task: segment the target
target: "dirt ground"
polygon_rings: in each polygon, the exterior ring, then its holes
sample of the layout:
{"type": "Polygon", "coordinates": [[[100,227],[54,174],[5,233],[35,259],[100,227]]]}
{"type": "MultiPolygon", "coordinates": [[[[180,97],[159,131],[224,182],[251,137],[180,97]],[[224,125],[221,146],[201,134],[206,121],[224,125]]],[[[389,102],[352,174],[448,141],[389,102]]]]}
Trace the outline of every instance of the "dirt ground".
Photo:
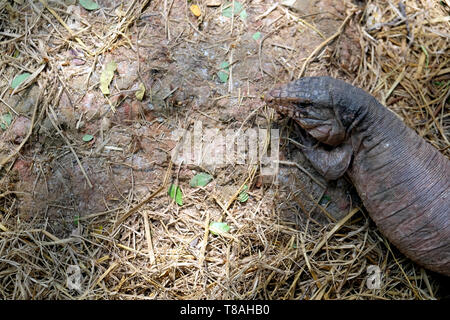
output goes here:
{"type": "MultiPolygon", "coordinates": [[[[447,280],[414,264],[395,249],[377,230],[347,179],[327,183],[311,166],[295,145],[295,126],[266,107],[261,97],[275,84],[286,82],[303,75],[331,75],[367,89],[411,125],[415,120],[423,126],[418,131],[436,146],[449,155],[448,72],[433,80],[448,87],[424,95],[444,96],[442,103],[429,104],[435,112],[418,118],[409,117],[405,93],[392,85],[400,71],[379,69],[376,78],[393,79],[388,86],[378,85],[375,76],[364,77],[365,61],[374,55],[362,36],[368,27],[368,17],[381,22],[376,14],[369,16],[367,7],[373,5],[380,10],[393,10],[378,1],[301,0],[297,1],[241,1],[244,10],[226,17],[227,2],[215,0],[193,1],[97,1],[99,9],[86,11],[77,1],[22,1],[0,1],[0,52],[0,114],[11,114],[12,121],[4,120],[0,150],[1,167],[0,196],[0,297],[4,299],[409,299],[437,299],[446,294],[447,280]],[[191,130],[199,120],[204,128],[243,130],[250,128],[280,128],[280,169],[277,185],[260,178],[258,167],[247,163],[234,165],[180,164],[171,162],[171,151],[178,145],[172,134],[177,129],[191,130]],[[382,288],[374,289],[366,287],[369,265],[379,266],[383,275],[382,288]],[[106,96],[99,88],[102,71],[111,62],[118,64],[106,96]],[[191,188],[190,179],[199,172],[208,172],[214,178],[206,187],[191,188]],[[224,235],[213,235],[208,228],[212,221],[224,221],[232,228],[224,235]],[[184,205],[179,205],[167,194],[170,183],[181,187],[184,205]],[[32,76],[16,89],[10,87],[13,77],[27,71],[32,76]],[[237,199],[244,185],[248,186],[248,200],[242,202],[237,199]],[[135,96],[141,85],[146,89],[142,100],[135,96]],[[197,17],[189,7],[195,3],[202,13],[197,17]],[[78,277],[75,284],[69,281],[72,269],[78,277]],[[440,125],[431,125],[432,117],[440,119],[440,125]],[[227,73],[227,81],[220,80],[220,71],[227,73]],[[308,57],[322,45],[312,59],[308,57]]],[[[443,70],[448,69],[449,53],[445,46],[425,55],[429,66],[435,63],[443,70]]],[[[436,10],[449,13],[444,1],[438,8],[426,1],[410,1],[407,12],[436,10]]],[[[406,49],[407,26],[399,24],[399,48],[406,49]]],[[[373,59],[369,65],[377,69],[373,59]]]]}

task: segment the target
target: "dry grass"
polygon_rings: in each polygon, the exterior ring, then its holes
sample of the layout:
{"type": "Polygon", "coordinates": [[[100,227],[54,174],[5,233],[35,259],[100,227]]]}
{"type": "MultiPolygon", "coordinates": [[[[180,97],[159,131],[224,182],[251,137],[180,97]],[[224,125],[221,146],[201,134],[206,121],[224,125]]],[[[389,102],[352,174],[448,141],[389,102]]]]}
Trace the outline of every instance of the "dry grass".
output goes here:
{"type": "MultiPolygon", "coordinates": [[[[446,155],[450,156],[449,143],[449,137],[450,123],[448,106],[450,94],[449,84],[450,62],[450,35],[448,31],[450,26],[448,0],[446,8],[442,3],[434,1],[408,1],[404,11],[398,6],[389,1],[385,5],[375,2],[381,14],[381,21],[376,20],[367,28],[359,27],[361,36],[361,43],[365,52],[355,82],[366,88],[373,94],[379,97],[380,101],[389,107],[429,142],[446,155]]],[[[373,2],[369,2],[367,7],[373,7],[373,2]]],[[[367,9],[365,19],[369,18],[367,9]]]]}
{"type": "MultiPolygon", "coordinates": [[[[58,67],[63,61],[62,49],[72,48],[85,52],[88,66],[84,91],[93,90],[97,84],[90,81],[100,57],[106,52],[124,46],[136,47],[129,35],[137,29],[135,23],[151,2],[134,0],[117,16],[110,10],[102,10],[95,20],[83,21],[83,30],[75,33],[66,23],[70,15],[62,1],[41,2],[25,1],[16,2],[0,1],[0,103],[2,112],[18,113],[6,101],[6,96],[23,92],[34,83],[38,84],[40,92],[31,120],[30,134],[19,147],[3,142],[0,193],[0,298],[5,299],[340,299],[433,299],[439,296],[440,278],[417,266],[401,255],[381,236],[362,209],[354,208],[340,221],[324,225],[307,218],[300,223],[283,220],[277,212],[284,204],[277,187],[271,186],[251,190],[251,198],[245,205],[233,200],[244,183],[252,185],[255,178],[255,167],[232,169],[242,174],[234,182],[234,192],[224,199],[217,197],[218,184],[185,192],[185,201],[191,204],[180,208],[165,195],[170,180],[177,179],[180,168],[167,163],[164,174],[152,185],[148,196],[137,199],[134,193],[123,194],[116,208],[79,217],[77,227],[70,236],[58,237],[47,229],[47,221],[35,217],[24,219],[17,215],[20,190],[15,190],[11,173],[12,165],[22,152],[30,152],[38,141],[34,137],[46,117],[51,120],[65,146],[45,151],[57,158],[68,151],[77,159],[90,155],[85,147],[75,144],[73,137],[58,126],[57,116],[53,109],[64,91],[71,91],[71,80],[63,78],[58,67]],[[384,275],[381,289],[368,289],[366,285],[368,265],[379,265],[384,275]],[[209,231],[209,221],[226,221],[233,227],[228,235],[214,236],[209,231]],[[9,82],[14,75],[24,71],[31,73],[30,79],[12,92],[9,82]],[[80,291],[67,285],[71,270],[79,270],[81,275],[80,291]],[[55,46],[46,45],[51,37],[55,46]]],[[[436,1],[407,1],[406,18],[402,17],[398,4],[387,1],[369,1],[368,6],[374,5],[380,10],[381,18],[370,31],[367,25],[368,12],[355,7],[349,10],[350,22],[356,29],[361,47],[361,56],[356,71],[346,70],[339,65],[341,36],[346,32],[344,27],[329,41],[317,35],[328,49],[311,51],[309,57],[285,73],[291,75],[312,74],[319,64],[327,64],[331,75],[343,75],[376,96],[426,139],[445,154],[450,156],[449,125],[449,8],[436,1]]],[[[276,23],[268,24],[265,40],[289,23],[296,23],[305,28],[315,28],[312,20],[295,20],[287,10],[276,23]]],[[[170,23],[169,14],[174,1],[161,1],[160,5],[155,4],[166,21],[165,30],[169,35],[170,23]]],[[[261,71],[261,55],[271,55],[270,49],[264,43],[259,49],[261,71]]],[[[242,31],[241,21],[233,19],[229,30],[235,28],[242,31]]],[[[286,10],[272,6],[262,19],[274,10],[286,10]]],[[[86,184],[90,183],[89,173],[83,172],[86,184]]],[[[218,19],[212,15],[204,19],[218,19]]]]}

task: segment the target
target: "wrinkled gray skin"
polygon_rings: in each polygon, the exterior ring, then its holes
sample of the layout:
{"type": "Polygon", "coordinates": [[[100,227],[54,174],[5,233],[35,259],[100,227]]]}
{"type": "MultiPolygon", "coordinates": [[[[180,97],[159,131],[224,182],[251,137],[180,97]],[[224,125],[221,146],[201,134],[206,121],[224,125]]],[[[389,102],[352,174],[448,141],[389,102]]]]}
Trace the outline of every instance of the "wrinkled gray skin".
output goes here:
{"type": "Polygon", "coordinates": [[[355,186],[368,212],[380,230],[398,249],[415,262],[429,269],[450,277],[450,161],[400,120],[397,116],[382,105],[373,97],[364,91],[340,80],[328,77],[309,77],[300,79],[274,89],[264,99],[280,113],[294,119],[310,135],[303,137],[303,151],[311,163],[326,179],[333,180],[339,178],[346,172],[355,186]]]}

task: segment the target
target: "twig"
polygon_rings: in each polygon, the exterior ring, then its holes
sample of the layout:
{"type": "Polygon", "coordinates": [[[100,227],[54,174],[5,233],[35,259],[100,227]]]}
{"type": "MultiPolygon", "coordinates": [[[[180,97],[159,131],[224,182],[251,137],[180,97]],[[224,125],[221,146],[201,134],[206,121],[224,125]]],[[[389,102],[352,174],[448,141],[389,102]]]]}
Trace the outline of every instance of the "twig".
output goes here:
{"type": "MultiPolygon", "coordinates": [[[[264,76],[264,72],[265,72],[262,67],[262,46],[264,41],[271,35],[276,32],[280,29],[288,25],[290,23],[288,22],[279,26],[275,29],[270,32],[263,37],[259,43],[258,50],[259,65],[262,78],[264,76]]],[[[274,22],[282,18],[284,16],[280,16],[279,18],[274,21],[274,22]]]]}
{"type": "Polygon", "coordinates": [[[174,162],[170,161],[164,180],[161,186],[155,191],[137,205],[124,214],[118,219],[116,221],[112,227],[109,231],[110,234],[113,235],[115,234],[119,225],[123,222],[131,215],[138,210],[145,204],[162,191],[166,186],[169,179],[169,178],[173,163],[174,162]]]}
{"type": "Polygon", "coordinates": [[[322,240],[314,249],[310,255],[310,258],[312,258],[323,246],[333,234],[337,231],[355,214],[361,209],[359,208],[355,208],[337,223],[326,235],[322,240]]]}
{"type": "Polygon", "coordinates": [[[306,68],[312,59],[327,45],[340,35],[343,31],[345,26],[356,11],[354,9],[345,19],[344,21],[339,28],[337,32],[320,44],[308,57],[304,63],[297,78],[301,78],[302,77],[304,73],[306,68]]]}
{"type": "Polygon", "coordinates": [[[37,77],[42,71],[46,66],[45,62],[24,81],[12,91],[11,96],[27,88],[29,84],[31,84],[37,77]]]}
{"type": "Polygon", "coordinates": [[[278,163],[281,164],[296,166],[297,168],[307,175],[317,184],[321,187],[325,189],[326,189],[326,186],[322,183],[304,168],[302,166],[295,162],[285,161],[279,160],[278,163]]]}
{"type": "Polygon", "coordinates": [[[229,200],[225,206],[225,209],[229,210],[228,209],[233,202],[238,196],[244,188],[245,185],[250,181],[252,181],[256,172],[257,166],[253,166],[250,171],[248,176],[241,186],[229,200]]]}
{"type": "Polygon", "coordinates": [[[0,97],[0,102],[4,103],[14,114],[19,115],[19,113],[11,106],[5,101],[0,97]]]}
{"type": "MultiPolygon", "coordinates": [[[[205,259],[205,255],[208,237],[209,233],[209,229],[210,219],[209,211],[207,211],[206,216],[204,228],[205,228],[204,233],[200,255],[199,264],[199,266],[202,266],[205,259]]],[[[204,270],[203,267],[202,270],[204,270]]]]}
{"type": "Polygon", "coordinates": [[[78,36],[77,38],[72,30],[61,18],[52,8],[50,8],[45,0],[39,0],[44,7],[53,15],[64,28],[68,31],[72,38],[73,37],[74,37],[76,41],[80,44],[87,53],[92,56],[93,55],[92,53],[82,41],[78,36]]]}
{"type": "Polygon", "coordinates": [[[150,258],[150,261],[151,265],[154,265],[156,260],[155,257],[152,239],[151,233],[150,226],[147,213],[143,211],[142,215],[144,219],[144,224],[146,237],[148,249],[148,253],[150,258]]]}
{"type": "Polygon", "coordinates": [[[49,113],[48,117],[55,129],[61,137],[62,137],[66,144],[74,155],[77,162],[79,166],[81,171],[85,178],[90,188],[94,187],[93,186],[89,178],[82,165],[81,161],[80,161],[78,156],[67,138],[57,125],[55,121],[57,118],[56,114],[52,106],[49,103],[48,107],[54,119],[53,120],[49,113]]]}
{"type": "MultiPolygon", "coordinates": [[[[21,143],[15,151],[5,158],[0,161],[0,170],[7,163],[17,154],[19,153],[19,152],[28,140],[32,133],[34,127],[37,110],[37,108],[39,104],[44,91],[44,89],[43,88],[40,92],[39,96],[36,100],[33,110],[33,113],[28,133],[22,141],[21,143]]],[[[44,86],[45,87],[46,83],[44,86]]]]}

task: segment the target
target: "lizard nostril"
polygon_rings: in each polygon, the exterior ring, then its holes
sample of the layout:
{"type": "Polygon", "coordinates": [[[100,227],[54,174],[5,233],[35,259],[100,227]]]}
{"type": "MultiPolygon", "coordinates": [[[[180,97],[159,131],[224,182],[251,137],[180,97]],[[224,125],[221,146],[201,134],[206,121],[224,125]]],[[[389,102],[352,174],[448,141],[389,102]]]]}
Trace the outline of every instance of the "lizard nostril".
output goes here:
{"type": "Polygon", "coordinates": [[[275,100],[280,97],[281,93],[281,90],[279,88],[275,88],[268,92],[266,96],[265,95],[265,100],[269,102],[271,102],[275,100]]]}
{"type": "Polygon", "coordinates": [[[270,93],[271,92],[267,93],[268,94],[264,95],[264,101],[267,102],[271,102],[275,99],[274,98],[270,93]]]}

